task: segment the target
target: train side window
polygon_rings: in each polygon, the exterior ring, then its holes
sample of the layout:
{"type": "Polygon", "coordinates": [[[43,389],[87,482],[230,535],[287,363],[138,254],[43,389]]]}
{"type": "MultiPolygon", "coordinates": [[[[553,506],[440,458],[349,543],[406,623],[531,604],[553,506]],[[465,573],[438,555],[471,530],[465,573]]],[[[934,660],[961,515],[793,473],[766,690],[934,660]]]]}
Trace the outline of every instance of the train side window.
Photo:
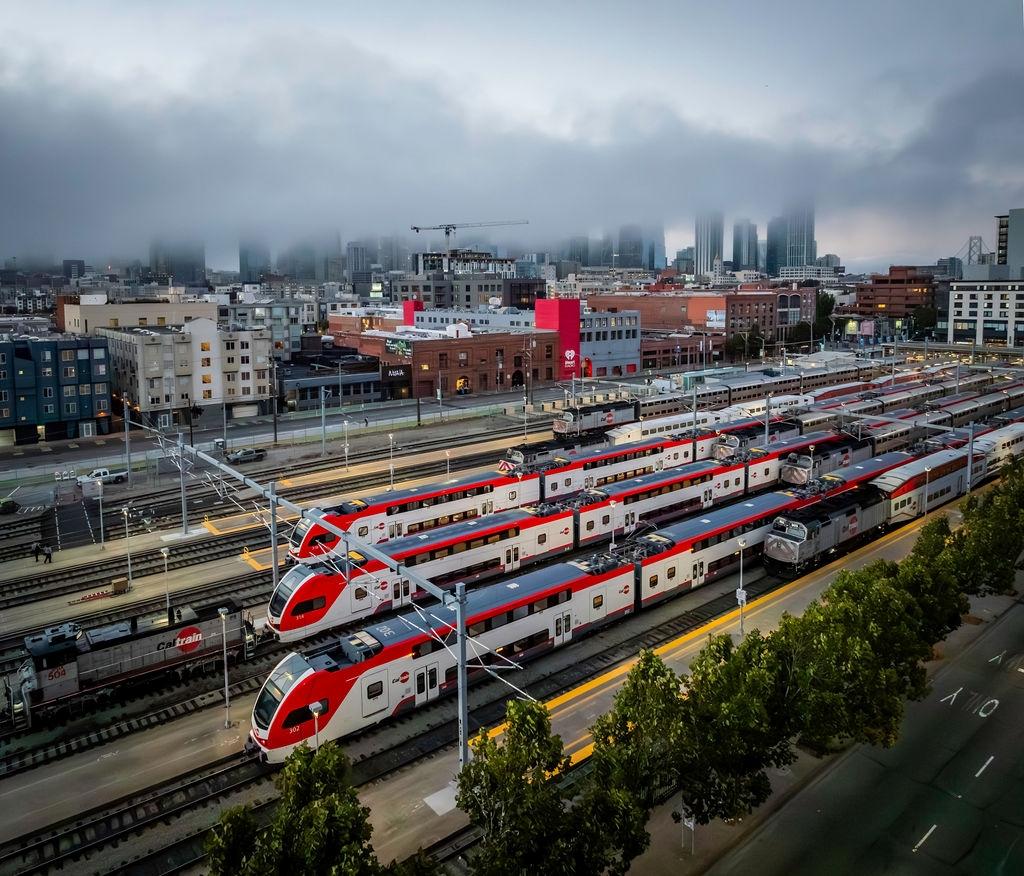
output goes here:
{"type": "Polygon", "coordinates": [[[467,630],[468,637],[476,637],[482,634],[485,630],[485,622],[479,622],[469,626],[467,630]]]}
{"type": "Polygon", "coordinates": [[[571,483],[571,479],[568,478],[564,480],[564,485],[565,487],[569,487],[571,483]]]}
{"type": "Polygon", "coordinates": [[[546,544],[547,540],[547,533],[542,533],[538,535],[537,541],[538,545],[546,544]]]}
{"type": "Polygon", "coordinates": [[[593,520],[589,520],[586,525],[586,529],[588,532],[593,530],[595,526],[595,522],[593,520]]]}
{"type": "Polygon", "coordinates": [[[530,612],[530,606],[528,605],[518,607],[511,612],[512,616],[512,621],[516,621],[528,617],[530,612]]]}
{"type": "MultiPolygon", "coordinates": [[[[282,725],[283,729],[287,729],[298,726],[303,723],[312,719],[312,712],[308,705],[292,710],[285,719],[282,725]]],[[[320,701],[322,713],[327,710],[328,700],[324,699],[320,701]]]]}
{"type": "Polygon", "coordinates": [[[362,526],[358,528],[358,536],[363,537],[367,537],[369,530],[368,526],[362,526]]]}
{"type": "Polygon", "coordinates": [[[667,569],[666,576],[667,580],[673,580],[676,575],[676,567],[671,567],[667,569]]]}
{"type": "Polygon", "coordinates": [[[552,481],[550,487],[552,491],[557,491],[558,487],[558,482],[556,481],[552,481]]]}
{"type": "Polygon", "coordinates": [[[425,687],[426,675],[422,671],[417,673],[416,678],[416,694],[423,694],[425,691],[425,687]]]}
{"type": "Polygon", "coordinates": [[[308,612],[317,610],[323,608],[326,603],[325,597],[321,596],[310,600],[305,600],[299,603],[294,607],[292,612],[293,616],[298,616],[308,612]]]}
{"type": "Polygon", "coordinates": [[[610,521],[610,516],[605,514],[602,518],[602,525],[608,525],[610,521]]]}
{"type": "Polygon", "coordinates": [[[366,691],[366,695],[368,699],[372,699],[379,698],[383,692],[383,681],[377,681],[367,686],[366,691]]]}
{"type": "Polygon", "coordinates": [[[362,587],[357,587],[354,589],[353,598],[356,600],[363,600],[367,598],[368,594],[367,590],[362,587]]]}
{"type": "Polygon", "coordinates": [[[513,490],[509,491],[509,496],[510,500],[515,500],[517,497],[517,491],[513,490]]]}
{"type": "Polygon", "coordinates": [[[593,598],[592,604],[594,609],[597,609],[603,606],[603,595],[598,595],[593,598]]]}
{"type": "Polygon", "coordinates": [[[649,584],[650,588],[655,589],[658,585],[658,575],[654,574],[649,577],[649,584]]]}
{"type": "Polygon", "coordinates": [[[570,600],[572,595],[571,589],[567,589],[560,592],[560,602],[564,603],[570,600]]]}

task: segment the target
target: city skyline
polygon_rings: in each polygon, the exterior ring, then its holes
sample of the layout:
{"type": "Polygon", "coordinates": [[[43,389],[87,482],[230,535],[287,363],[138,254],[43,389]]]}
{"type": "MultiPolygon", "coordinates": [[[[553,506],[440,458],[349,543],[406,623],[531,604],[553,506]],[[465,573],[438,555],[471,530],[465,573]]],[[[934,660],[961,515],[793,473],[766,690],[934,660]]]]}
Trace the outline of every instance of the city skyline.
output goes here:
{"type": "Polygon", "coordinates": [[[346,239],[404,229],[410,224],[525,216],[532,223],[514,238],[529,244],[631,224],[664,223],[668,252],[692,243],[693,217],[706,205],[764,226],[782,202],[813,196],[822,250],[841,252],[850,270],[884,269],[890,263],[922,263],[958,250],[971,233],[987,237],[999,205],[1024,199],[1024,125],[1014,96],[1024,91],[1020,7],[1006,2],[967,10],[962,4],[796,3],[793,14],[806,28],[845,33],[842,40],[809,41],[792,58],[775,50],[787,24],[756,5],[688,6],[683,17],[669,4],[649,3],[646,15],[607,24],[596,10],[586,24],[592,37],[641,45],[658,21],[658,38],[670,41],[727,30],[738,15],[762,37],[710,76],[713,40],[693,40],[692,52],[638,56],[568,48],[581,25],[569,11],[547,8],[521,56],[522,15],[494,7],[487,41],[474,36],[473,17],[447,16],[443,25],[417,6],[397,4],[385,16],[315,4],[298,13],[268,4],[223,4],[214,15],[197,4],[112,6],[43,3],[7,11],[11,48],[0,69],[5,206],[0,223],[1,257],[45,252],[60,257],[144,254],[152,237],[165,234],[204,240],[211,267],[229,267],[240,235],[257,231],[277,250],[305,236],[340,230],[346,239]],[[941,36],[944,64],[934,64],[933,48],[941,36]],[[428,36],[437,51],[415,51],[428,36]]]}

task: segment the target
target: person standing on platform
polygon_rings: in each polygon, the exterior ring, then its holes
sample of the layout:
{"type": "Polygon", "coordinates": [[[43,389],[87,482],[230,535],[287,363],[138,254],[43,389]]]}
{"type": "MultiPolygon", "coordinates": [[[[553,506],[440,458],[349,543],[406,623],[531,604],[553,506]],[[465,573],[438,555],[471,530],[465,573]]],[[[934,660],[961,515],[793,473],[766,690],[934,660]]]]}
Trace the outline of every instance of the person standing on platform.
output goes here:
{"type": "Polygon", "coordinates": [[[50,545],[46,545],[43,549],[44,559],[44,564],[52,564],[52,558],[53,550],[50,545]]]}
{"type": "Polygon", "coordinates": [[[42,545],[38,540],[33,543],[32,549],[36,564],[38,563],[40,555],[42,551],[42,545]]]}

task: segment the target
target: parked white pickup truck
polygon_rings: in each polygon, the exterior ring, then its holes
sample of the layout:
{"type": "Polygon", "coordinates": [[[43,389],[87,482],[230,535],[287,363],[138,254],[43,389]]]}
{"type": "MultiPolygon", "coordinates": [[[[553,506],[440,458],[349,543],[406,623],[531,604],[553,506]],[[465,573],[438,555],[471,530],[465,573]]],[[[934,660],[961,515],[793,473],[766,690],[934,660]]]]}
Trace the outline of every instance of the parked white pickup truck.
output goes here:
{"type": "Polygon", "coordinates": [[[118,484],[127,480],[127,471],[112,471],[106,468],[98,468],[91,471],[89,474],[77,477],[77,483],[81,486],[87,483],[92,482],[100,481],[105,484],[113,483],[118,484]]]}

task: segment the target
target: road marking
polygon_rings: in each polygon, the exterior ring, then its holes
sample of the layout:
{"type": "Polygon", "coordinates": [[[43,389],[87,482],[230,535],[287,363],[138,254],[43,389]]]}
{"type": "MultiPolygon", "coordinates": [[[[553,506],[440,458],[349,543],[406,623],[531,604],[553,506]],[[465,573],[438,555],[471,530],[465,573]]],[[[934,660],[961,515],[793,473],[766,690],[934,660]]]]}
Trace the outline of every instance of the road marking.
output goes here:
{"type": "Polygon", "coordinates": [[[987,662],[992,663],[996,663],[997,665],[1001,664],[1003,656],[1007,653],[1005,649],[987,662]]]}
{"type": "Polygon", "coordinates": [[[957,695],[963,690],[962,686],[951,694],[944,697],[939,702],[944,702],[949,701],[949,705],[952,706],[955,702],[957,695]]]}
{"type": "Polygon", "coordinates": [[[912,851],[916,853],[921,846],[925,843],[937,826],[937,824],[933,824],[929,829],[913,848],[912,851]]]}
{"type": "Polygon", "coordinates": [[[975,774],[975,778],[980,777],[980,776],[991,762],[994,760],[994,756],[990,756],[986,761],[975,774]]]}

